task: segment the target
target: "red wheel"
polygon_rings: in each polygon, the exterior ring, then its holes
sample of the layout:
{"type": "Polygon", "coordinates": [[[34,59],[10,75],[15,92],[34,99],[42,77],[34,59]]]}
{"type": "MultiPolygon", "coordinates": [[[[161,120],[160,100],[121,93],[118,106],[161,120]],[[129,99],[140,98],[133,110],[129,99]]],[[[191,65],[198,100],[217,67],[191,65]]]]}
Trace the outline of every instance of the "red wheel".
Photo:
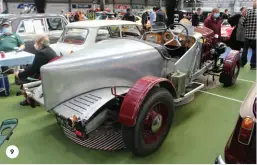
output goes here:
{"type": "Polygon", "coordinates": [[[240,70],[240,63],[238,63],[233,67],[232,72],[231,74],[223,73],[221,73],[220,78],[220,82],[224,84],[225,87],[229,87],[235,84],[237,80],[240,70]]]}
{"type": "Polygon", "coordinates": [[[160,102],[156,104],[155,104],[147,114],[147,115],[144,120],[144,125],[142,131],[142,133],[143,139],[146,144],[151,144],[156,142],[165,129],[165,127],[167,127],[168,109],[166,105],[160,102]]]}
{"type": "Polygon", "coordinates": [[[127,148],[131,150],[135,155],[140,156],[146,156],[151,154],[157,150],[162,144],[166,138],[170,130],[172,124],[174,112],[174,105],[173,98],[169,91],[163,88],[153,88],[144,100],[139,112],[136,124],[134,127],[124,127],[123,136],[124,142],[127,148]]]}

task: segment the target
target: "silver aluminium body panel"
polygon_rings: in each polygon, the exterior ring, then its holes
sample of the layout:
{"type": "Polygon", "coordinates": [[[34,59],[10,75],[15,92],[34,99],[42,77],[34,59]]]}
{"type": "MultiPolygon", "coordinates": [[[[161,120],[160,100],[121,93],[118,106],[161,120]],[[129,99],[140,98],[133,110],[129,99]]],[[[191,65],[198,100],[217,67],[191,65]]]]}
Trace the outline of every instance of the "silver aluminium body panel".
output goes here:
{"type": "Polygon", "coordinates": [[[70,119],[74,114],[87,120],[91,118],[98,110],[114,97],[111,93],[111,87],[117,87],[117,92],[120,94],[124,94],[134,85],[136,81],[143,77],[148,76],[166,77],[170,73],[175,73],[177,70],[186,74],[185,81],[185,86],[189,85],[193,80],[192,76],[197,72],[201,71],[200,63],[202,44],[200,41],[201,36],[196,33],[194,37],[196,40],[195,44],[184,54],[179,58],[174,58],[168,61],[163,58],[156,48],[154,48],[155,44],[149,44],[142,41],[127,39],[105,40],[91,46],[86,49],[80,50],[69,56],[65,56],[55,62],[47,64],[41,68],[42,86],[44,98],[44,105],[48,111],[52,110],[57,114],[70,119]]]}
{"type": "MultiPolygon", "coordinates": [[[[66,118],[69,118],[75,115],[83,119],[87,120],[91,119],[89,118],[94,115],[102,106],[115,97],[111,92],[111,88],[102,88],[104,89],[99,89],[80,95],[69,100],[65,102],[54,108],[55,115],[56,114],[66,118]]],[[[122,87],[120,87],[116,89],[118,95],[122,95],[127,93],[128,92],[130,88],[122,87]]]]}
{"type": "Polygon", "coordinates": [[[115,86],[116,87],[132,87],[136,81],[145,76],[152,76],[163,77],[166,73],[166,62],[155,48],[142,42],[128,39],[116,39],[118,40],[104,41],[90,48],[76,52],[70,56],[65,56],[55,62],[47,64],[41,68],[41,73],[44,98],[44,104],[47,110],[51,110],[62,103],[68,100],[88,92],[98,89],[115,86]]]}

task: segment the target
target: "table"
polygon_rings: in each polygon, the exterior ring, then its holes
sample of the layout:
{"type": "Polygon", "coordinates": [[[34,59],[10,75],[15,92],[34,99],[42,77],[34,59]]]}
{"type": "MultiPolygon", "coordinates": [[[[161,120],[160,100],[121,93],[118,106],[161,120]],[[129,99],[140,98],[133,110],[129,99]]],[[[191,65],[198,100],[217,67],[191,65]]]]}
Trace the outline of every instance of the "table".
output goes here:
{"type": "Polygon", "coordinates": [[[5,54],[5,58],[2,58],[0,55],[0,80],[2,80],[3,86],[5,88],[0,88],[0,92],[4,92],[3,91],[7,92],[5,87],[4,76],[2,72],[1,66],[12,67],[18,67],[14,70],[18,70],[19,68],[18,66],[24,65],[31,64],[33,63],[34,57],[36,55],[23,51],[21,52],[10,52],[5,54]]]}
{"type": "Polygon", "coordinates": [[[1,58],[0,56],[0,67],[4,66],[11,67],[23,65],[31,64],[33,63],[34,57],[36,55],[23,51],[21,52],[10,52],[5,54],[5,58],[1,58]]]}

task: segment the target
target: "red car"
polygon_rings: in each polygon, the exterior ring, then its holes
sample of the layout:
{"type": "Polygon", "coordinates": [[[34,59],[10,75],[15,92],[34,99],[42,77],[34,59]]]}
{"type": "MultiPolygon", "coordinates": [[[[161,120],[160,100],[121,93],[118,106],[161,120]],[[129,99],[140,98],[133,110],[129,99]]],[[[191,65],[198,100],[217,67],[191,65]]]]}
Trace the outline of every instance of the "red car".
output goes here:
{"type": "Polygon", "coordinates": [[[256,105],[257,97],[256,93],[257,85],[255,85],[250,91],[247,97],[242,105],[240,109],[240,115],[232,134],[229,139],[225,148],[225,154],[224,152],[225,160],[224,162],[221,156],[216,157],[215,165],[216,164],[256,164],[256,105]]]}

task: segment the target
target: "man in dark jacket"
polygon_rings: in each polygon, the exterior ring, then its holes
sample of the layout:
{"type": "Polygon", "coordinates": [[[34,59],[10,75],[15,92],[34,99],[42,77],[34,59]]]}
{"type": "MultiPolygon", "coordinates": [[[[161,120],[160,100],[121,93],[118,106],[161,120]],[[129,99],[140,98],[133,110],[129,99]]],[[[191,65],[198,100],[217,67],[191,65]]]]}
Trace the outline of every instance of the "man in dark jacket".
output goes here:
{"type": "Polygon", "coordinates": [[[230,16],[228,12],[228,8],[227,10],[226,8],[222,16],[223,21],[225,19],[229,19],[230,16]]]}
{"type": "Polygon", "coordinates": [[[192,19],[192,26],[196,26],[195,27],[199,26],[200,22],[201,12],[201,8],[198,8],[196,12],[193,14],[192,19]]]}
{"type": "Polygon", "coordinates": [[[256,1],[254,0],[253,3],[253,9],[252,9],[247,12],[245,17],[243,17],[242,24],[245,28],[245,36],[244,49],[241,58],[241,66],[243,67],[246,65],[247,61],[247,56],[249,47],[253,48],[252,49],[252,55],[251,59],[250,64],[252,70],[256,70],[256,28],[257,22],[256,13],[257,15],[256,8],[256,1]]]}
{"type": "MultiPolygon", "coordinates": [[[[41,37],[37,40],[36,41],[34,46],[37,51],[36,55],[35,53],[35,58],[32,65],[26,68],[24,71],[15,73],[15,77],[25,83],[29,83],[31,81],[27,80],[28,77],[32,77],[36,79],[39,79],[40,77],[40,68],[44,65],[48,63],[52,60],[57,57],[57,55],[53,49],[49,47],[50,43],[49,39],[47,37],[43,36],[44,37],[41,37]]],[[[30,105],[26,102],[28,101],[24,101],[19,104],[23,106],[30,105]]]]}
{"type": "Polygon", "coordinates": [[[142,15],[142,22],[141,22],[144,30],[146,30],[146,25],[148,21],[149,14],[147,10],[146,13],[145,11],[142,15]]]}
{"type": "Polygon", "coordinates": [[[166,12],[165,14],[162,9],[159,7],[157,7],[156,10],[157,11],[156,14],[156,21],[157,23],[162,22],[166,24],[167,18],[166,12]]]}
{"type": "Polygon", "coordinates": [[[79,20],[79,14],[80,13],[76,12],[74,18],[74,22],[78,22],[79,20]]]}
{"type": "Polygon", "coordinates": [[[122,19],[123,20],[129,21],[136,22],[136,17],[132,14],[131,9],[130,10],[128,7],[127,12],[122,19]]]}
{"type": "Polygon", "coordinates": [[[229,41],[228,43],[228,47],[229,45],[231,49],[240,51],[244,44],[244,27],[241,25],[242,19],[246,14],[246,9],[247,8],[243,7],[240,9],[241,13],[236,14],[232,16],[228,19],[228,23],[234,28],[229,41]]]}

